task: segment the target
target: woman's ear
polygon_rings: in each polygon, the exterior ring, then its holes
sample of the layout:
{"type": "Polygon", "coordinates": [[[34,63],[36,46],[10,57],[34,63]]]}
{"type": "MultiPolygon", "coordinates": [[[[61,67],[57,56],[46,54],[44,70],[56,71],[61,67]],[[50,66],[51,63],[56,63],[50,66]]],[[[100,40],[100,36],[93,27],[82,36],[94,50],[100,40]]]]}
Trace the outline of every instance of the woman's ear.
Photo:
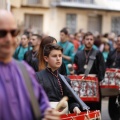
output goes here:
{"type": "Polygon", "coordinates": [[[45,56],[44,57],[45,62],[48,62],[48,58],[49,57],[45,56]]]}

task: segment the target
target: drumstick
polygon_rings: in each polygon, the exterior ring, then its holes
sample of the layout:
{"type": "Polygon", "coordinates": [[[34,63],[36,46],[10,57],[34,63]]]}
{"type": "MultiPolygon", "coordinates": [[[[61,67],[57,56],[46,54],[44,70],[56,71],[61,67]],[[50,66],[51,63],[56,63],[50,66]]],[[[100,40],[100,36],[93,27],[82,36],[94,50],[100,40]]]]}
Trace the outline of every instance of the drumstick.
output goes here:
{"type": "Polygon", "coordinates": [[[59,111],[61,107],[62,107],[66,100],[67,101],[68,101],[68,97],[64,96],[66,97],[63,97],[56,107],[55,109],[58,111],[59,111]]]}

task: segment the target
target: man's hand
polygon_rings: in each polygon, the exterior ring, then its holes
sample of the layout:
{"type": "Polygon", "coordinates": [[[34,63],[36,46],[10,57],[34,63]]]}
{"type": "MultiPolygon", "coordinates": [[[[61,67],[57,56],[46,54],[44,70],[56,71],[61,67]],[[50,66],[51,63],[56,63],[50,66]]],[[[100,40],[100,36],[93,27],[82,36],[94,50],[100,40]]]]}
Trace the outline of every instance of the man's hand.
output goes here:
{"type": "Polygon", "coordinates": [[[79,114],[80,114],[81,111],[80,110],[78,107],[75,107],[73,110],[74,113],[79,114]]]}
{"type": "Polygon", "coordinates": [[[60,120],[60,113],[54,109],[49,108],[45,111],[45,115],[43,120],[60,120]]]}
{"type": "Polygon", "coordinates": [[[62,56],[65,60],[70,61],[71,61],[71,58],[70,57],[63,54],[62,55],[62,56]]]}

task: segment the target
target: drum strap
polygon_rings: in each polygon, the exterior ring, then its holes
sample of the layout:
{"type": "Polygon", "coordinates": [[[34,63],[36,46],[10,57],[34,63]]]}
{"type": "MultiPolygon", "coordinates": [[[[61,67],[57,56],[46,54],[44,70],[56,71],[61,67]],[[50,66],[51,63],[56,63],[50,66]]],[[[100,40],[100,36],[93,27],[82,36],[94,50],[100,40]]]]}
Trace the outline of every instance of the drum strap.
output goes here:
{"type": "Polygon", "coordinates": [[[72,95],[79,104],[79,106],[80,104],[83,109],[84,110],[89,110],[90,109],[78,96],[71,87],[64,76],[60,74],[58,75],[62,78],[61,79],[65,85],[71,93],[72,95]]]}
{"type": "Polygon", "coordinates": [[[96,60],[96,55],[98,51],[97,50],[93,50],[92,54],[89,56],[88,66],[87,67],[84,74],[85,74],[85,77],[88,76],[89,73],[93,65],[95,58],[96,60]]]}
{"type": "Polygon", "coordinates": [[[20,62],[16,61],[16,62],[18,66],[21,71],[24,78],[25,84],[27,89],[29,93],[31,105],[33,113],[35,120],[42,120],[41,115],[41,111],[40,111],[38,102],[34,94],[33,87],[32,88],[31,78],[29,76],[28,71],[27,71],[25,66],[23,66],[25,65],[20,62]]]}

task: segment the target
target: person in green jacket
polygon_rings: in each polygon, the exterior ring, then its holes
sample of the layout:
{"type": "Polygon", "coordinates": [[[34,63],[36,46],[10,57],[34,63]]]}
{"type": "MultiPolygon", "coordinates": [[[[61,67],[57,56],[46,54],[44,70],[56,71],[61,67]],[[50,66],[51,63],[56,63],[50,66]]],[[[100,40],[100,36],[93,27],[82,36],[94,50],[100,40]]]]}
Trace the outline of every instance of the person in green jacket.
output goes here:
{"type": "Polygon", "coordinates": [[[20,61],[24,59],[24,56],[27,51],[32,50],[32,47],[29,46],[29,35],[27,34],[23,34],[21,38],[21,44],[17,47],[13,57],[18,60],[20,60],[20,61]]]}
{"type": "Polygon", "coordinates": [[[63,28],[60,32],[60,42],[58,42],[58,45],[62,47],[63,49],[63,53],[62,58],[63,56],[63,62],[65,63],[67,71],[67,74],[69,74],[68,65],[69,64],[73,63],[74,57],[74,45],[70,42],[68,40],[68,30],[64,28],[64,30],[63,28]]]}

